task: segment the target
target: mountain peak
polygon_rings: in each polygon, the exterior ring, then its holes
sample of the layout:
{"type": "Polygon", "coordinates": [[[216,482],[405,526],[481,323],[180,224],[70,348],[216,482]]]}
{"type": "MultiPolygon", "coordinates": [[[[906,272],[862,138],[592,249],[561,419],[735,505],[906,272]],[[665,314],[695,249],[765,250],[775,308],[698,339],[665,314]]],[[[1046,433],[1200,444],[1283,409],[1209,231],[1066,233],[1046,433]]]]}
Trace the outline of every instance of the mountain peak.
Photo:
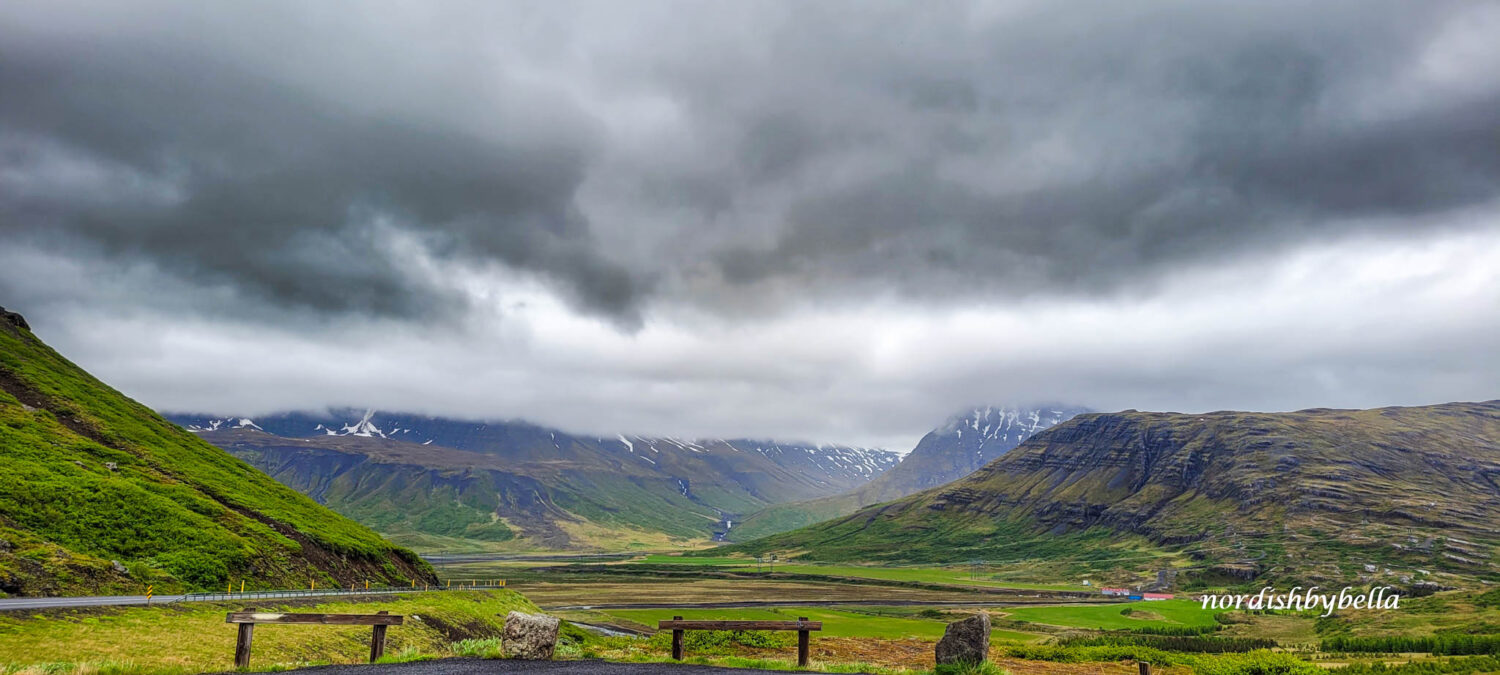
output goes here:
{"type": "Polygon", "coordinates": [[[1036,432],[1064,421],[1076,415],[1091,411],[1080,407],[1048,404],[1035,406],[995,405],[975,406],[950,416],[934,433],[942,435],[968,436],[982,440],[1014,440],[1018,443],[1036,432]]]}

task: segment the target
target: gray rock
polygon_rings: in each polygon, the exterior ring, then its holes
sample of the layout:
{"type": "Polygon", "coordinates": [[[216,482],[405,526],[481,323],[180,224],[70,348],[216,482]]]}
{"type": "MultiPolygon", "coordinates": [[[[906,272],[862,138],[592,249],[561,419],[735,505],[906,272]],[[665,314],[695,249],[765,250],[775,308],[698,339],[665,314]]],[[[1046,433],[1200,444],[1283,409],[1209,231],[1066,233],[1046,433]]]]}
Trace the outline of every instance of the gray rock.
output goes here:
{"type": "Polygon", "coordinates": [[[560,622],[558,618],[539,614],[535,615],[512,611],[506,615],[502,644],[502,648],[507,658],[527,660],[551,660],[559,633],[560,622]]]}
{"type": "Polygon", "coordinates": [[[23,317],[18,313],[6,311],[4,307],[0,307],[0,320],[15,327],[23,329],[29,330],[29,326],[23,317]]]}
{"type": "Polygon", "coordinates": [[[121,563],[117,560],[112,560],[111,565],[114,571],[120,574],[128,576],[129,572],[127,568],[121,563]]]}
{"type": "Polygon", "coordinates": [[[987,662],[991,628],[990,618],[987,612],[980,612],[979,615],[948,624],[943,637],[936,645],[936,663],[940,665],[977,664],[987,662]]]}

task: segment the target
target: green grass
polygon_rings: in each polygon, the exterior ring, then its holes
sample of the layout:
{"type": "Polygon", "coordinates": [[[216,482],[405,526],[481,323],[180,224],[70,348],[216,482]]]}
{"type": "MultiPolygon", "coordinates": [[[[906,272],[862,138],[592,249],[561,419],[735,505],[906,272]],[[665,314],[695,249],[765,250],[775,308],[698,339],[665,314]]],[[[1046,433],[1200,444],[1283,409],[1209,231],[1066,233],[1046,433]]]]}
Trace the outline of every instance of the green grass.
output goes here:
{"type": "Polygon", "coordinates": [[[1086,591],[1091,589],[1082,585],[1023,582],[997,579],[987,570],[975,575],[967,567],[848,565],[829,565],[798,562],[778,562],[774,564],[758,564],[751,558],[736,556],[707,556],[651,554],[631,563],[642,565],[682,565],[716,567],[738,571],[758,571],[791,574],[870,579],[931,584],[1048,590],[1086,591]]]}
{"type": "MultiPolygon", "coordinates": [[[[945,621],[919,618],[882,616],[851,609],[837,609],[792,607],[784,608],[701,609],[663,610],[604,610],[608,615],[653,628],[661,621],[680,615],[687,620],[793,620],[803,617],[824,623],[823,629],[814,635],[832,637],[858,637],[888,639],[915,637],[936,639],[942,636],[946,625],[945,621]]],[[[992,640],[1021,642],[1037,639],[1036,635],[1017,631],[993,630],[992,640]]]]}
{"type": "MultiPolygon", "coordinates": [[[[87,664],[129,663],[142,672],[217,672],[232,668],[236,627],[223,621],[225,612],[245,608],[242,603],[192,603],[158,607],[98,608],[48,612],[44,614],[0,613],[0,673],[55,663],[64,673],[91,669],[87,664]]],[[[538,611],[526,598],[510,591],[449,591],[283,606],[270,601],[256,606],[262,610],[322,613],[372,613],[382,610],[406,616],[405,624],[388,629],[387,655],[394,660],[413,660],[482,651],[472,640],[501,635],[505,614],[511,610],[538,611]]],[[[362,663],[368,656],[369,626],[263,625],[255,630],[251,664],[256,671],[323,663],[362,663]]]]}
{"type": "Polygon", "coordinates": [[[0,389],[0,540],[0,585],[13,593],[138,592],[149,582],[160,592],[179,588],[211,589],[243,578],[253,587],[301,587],[312,581],[367,579],[377,583],[404,583],[413,575],[430,574],[430,569],[410,552],[391,545],[369,529],[331,511],[190,434],[87,374],[25,331],[0,326],[0,378],[9,384],[0,389]],[[110,560],[121,561],[130,571],[129,577],[112,570],[110,560]]]}
{"type": "Polygon", "coordinates": [[[1070,627],[1110,630],[1136,628],[1148,626],[1212,626],[1215,622],[1215,610],[1203,610],[1200,604],[1190,600],[1174,599],[1174,600],[1101,605],[1064,605],[1033,607],[1005,608],[1006,618],[1034,623],[1070,627]],[[1123,613],[1127,610],[1132,610],[1130,614],[1123,613]]]}
{"type": "Polygon", "coordinates": [[[723,566],[737,567],[747,565],[754,566],[754,559],[742,556],[736,557],[688,556],[657,554],[648,554],[637,560],[633,560],[631,564],[668,565],[723,566]]]}
{"type": "Polygon", "coordinates": [[[1060,590],[1081,591],[1089,589],[1080,585],[1054,584],[1045,584],[1005,581],[988,578],[982,573],[976,577],[963,568],[848,566],[799,564],[776,564],[774,570],[779,573],[861,578],[934,584],[1016,588],[1042,590],[1060,590]]]}

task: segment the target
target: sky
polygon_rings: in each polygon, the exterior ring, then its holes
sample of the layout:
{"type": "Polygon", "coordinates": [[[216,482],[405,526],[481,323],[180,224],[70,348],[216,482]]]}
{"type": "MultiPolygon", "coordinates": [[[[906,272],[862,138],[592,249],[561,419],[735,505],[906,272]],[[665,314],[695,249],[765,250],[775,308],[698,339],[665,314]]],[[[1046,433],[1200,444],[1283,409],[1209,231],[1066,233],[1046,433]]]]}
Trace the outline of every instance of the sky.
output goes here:
{"type": "Polygon", "coordinates": [[[1102,410],[1264,410],[1401,405],[1500,398],[1500,20],[1496,2],[832,2],[552,2],[13,2],[0,4],[0,305],[25,315],[39,337],[120,390],[160,410],[246,415],[352,406],[480,419],[523,419],[580,433],[772,438],[905,449],[964,406],[1053,402],[1102,410]]]}

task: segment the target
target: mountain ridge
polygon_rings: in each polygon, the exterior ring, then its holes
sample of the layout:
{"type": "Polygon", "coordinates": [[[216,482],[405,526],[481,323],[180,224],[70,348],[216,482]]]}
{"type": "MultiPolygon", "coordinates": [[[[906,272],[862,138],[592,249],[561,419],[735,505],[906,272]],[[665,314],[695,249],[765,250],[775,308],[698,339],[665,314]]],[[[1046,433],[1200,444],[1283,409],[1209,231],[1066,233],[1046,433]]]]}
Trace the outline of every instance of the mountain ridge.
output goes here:
{"type": "Polygon", "coordinates": [[[742,541],[850,514],[863,507],[896,499],[961,478],[1014,448],[1031,436],[1087,410],[1081,407],[1052,404],[972,406],[949,416],[944,422],[927,433],[899,464],[868,482],[841,494],[799,502],[773,505],[750,515],[734,539],[742,541]]]}
{"type": "Polygon", "coordinates": [[[346,410],[247,417],[170,414],[173,420],[299,490],[402,541],[429,548],[462,547],[471,538],[488,546],[564,550],[620,546],[664,546],[722,537],[736,526],[740,515],[768,505],[842,491],[865,482],[896,463],[896,453],[834,444],[813,445],[732,439],[689,440],[620,435],[612,437],[577,435],[521,421],[485,422],[372,411],[346,410]]]}
{"type": "Polygon", "coordinates": [[[1245,573],[1364,575],[1371,568],[1443,570],[1488,578],[1500,576],[1500,400],[1363,410],[1311,409],[1286,413],[1213,412],[1200,414],[1123,412],[1083,414],[1043,432],[965,478],[832,521],[738,545],[740,550],[788,550],[823,559],[960,560],[969,558],[1078,555],[1059,543],[1138,537],[1166,550],[1207,542],[1247,542],[1266,555],[1245,573]]]}

